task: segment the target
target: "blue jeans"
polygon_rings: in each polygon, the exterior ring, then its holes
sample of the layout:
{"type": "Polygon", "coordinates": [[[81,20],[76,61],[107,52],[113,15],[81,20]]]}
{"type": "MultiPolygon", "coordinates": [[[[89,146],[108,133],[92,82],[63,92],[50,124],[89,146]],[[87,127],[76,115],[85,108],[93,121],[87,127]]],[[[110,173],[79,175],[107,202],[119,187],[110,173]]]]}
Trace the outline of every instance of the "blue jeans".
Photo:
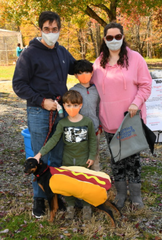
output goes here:
{"type": "MultiPolygon", "coordinates": [[[[49,116],[50,112],[46,110],[39,107],[27,107],[28,126],[31,137],[31,146],[35,156],[40,150],[43,145],[48,133],[49,129],[49,116]]],[[[45,163],[51,166],[56,167],[60,167],[62,163],[63,149],[63,142],[62,137],[60,140],[54,148],[47,154],[41,158],[45,163]]],[[[36,181],[34,182],[33,183],[33,188],[34,198],[46,198],[46,196],[42,189],[38,186],[37,181],[36,181]]],[[[50,135],[49,138],[52,136],[56,129],[57,124],[60,119],[59,116],[57,116],[50,135]]],[[[55,117],[56,111],[54,111],[53,114],[53,118],[55,117]]]]}

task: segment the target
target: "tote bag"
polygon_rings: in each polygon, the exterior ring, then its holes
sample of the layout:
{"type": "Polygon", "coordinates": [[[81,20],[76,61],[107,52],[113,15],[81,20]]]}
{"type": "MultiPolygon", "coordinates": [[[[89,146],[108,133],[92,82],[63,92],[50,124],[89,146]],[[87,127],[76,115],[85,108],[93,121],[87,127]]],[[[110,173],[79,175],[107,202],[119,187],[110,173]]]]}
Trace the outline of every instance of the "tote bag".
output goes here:
{"type": "Polygon", "coordinates": [[[113,137],[109,144],[110,150],[111,155],[115,162],[119,161],[123,159],[139,152],[148,148],[149,148],[148,142],[147,142],[142,125],[142,122],[140,116],[140,111],[137,111],[136,115],[135,116],[131,118],[129,112],[127,112],[120,126],[113,137]]]}

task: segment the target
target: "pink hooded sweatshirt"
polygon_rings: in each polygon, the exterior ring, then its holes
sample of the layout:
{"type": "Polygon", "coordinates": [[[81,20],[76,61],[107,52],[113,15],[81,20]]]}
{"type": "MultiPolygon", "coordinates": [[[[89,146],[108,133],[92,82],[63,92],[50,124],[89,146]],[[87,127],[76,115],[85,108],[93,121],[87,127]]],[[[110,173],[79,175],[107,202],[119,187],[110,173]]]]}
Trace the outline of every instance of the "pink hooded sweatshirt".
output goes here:
{"type": "Polygon", "coordinates": [[[95,61],[93,65],[94,71],[91,82],[94,83],[98,91],[100,98],[99,117],[104,131],[111,133],[115,133],[118,128],[122,122],[124,116],[124,112],[127,111],[130,105],[133,104],[137,105],[141,112],[141,116],[146,124],[146,109],[145,102],[149,97],[151,92],[152,80],[146,63],[142,56],[139,53],[127,48],[128,52],[128,62],[129,64],[128,69],[122,67],[116,64],[111,66],[107,62],[105,69],[100,66],[101,57],[98,57],[95,61]]]}

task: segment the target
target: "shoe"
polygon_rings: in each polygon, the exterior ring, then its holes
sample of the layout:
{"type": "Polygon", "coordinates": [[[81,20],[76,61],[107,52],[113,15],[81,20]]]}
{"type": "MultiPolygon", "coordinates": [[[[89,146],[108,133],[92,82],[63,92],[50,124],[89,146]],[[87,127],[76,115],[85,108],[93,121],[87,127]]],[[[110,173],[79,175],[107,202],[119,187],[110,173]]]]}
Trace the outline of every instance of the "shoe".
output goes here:
{"type": "Polygon", "coordinates": [[[90,220],[91,219],[92,209],[91,211],[91,206],[83,206],[83,221],[86,220],[90,220]]]}
{"type": "Polygon", "coordinates": [[[130,201],[131,199],[132,205],[134,205],[137,209],[141,209],[145,207],[144,206],[141,195],[141,183],[129,183],[130,201]]]}
{"type": "Polygon", "coordinates": [[[115,181],[114,185],[115,185],[117,192],[117,194],[115,198],[114,202],[118,208],[119,209],[121,210],[124,206],[125,201],[127,196],[127,186],[126,181],[115,181]]]}
{"type": "Polygon", "coordinates": [[[42,198],[35,198],[34,201],[32,215],[39,219],[40,218],[45,215],[45,208],[44,199],[42,198]]]}
{"type": "Polygon", "coordinates": [[[67,208],[67,212],[65,216],[65,219],[73,219],[74,217],[74,213],[75,211],[74,206],[68,206],[67,208]]]}

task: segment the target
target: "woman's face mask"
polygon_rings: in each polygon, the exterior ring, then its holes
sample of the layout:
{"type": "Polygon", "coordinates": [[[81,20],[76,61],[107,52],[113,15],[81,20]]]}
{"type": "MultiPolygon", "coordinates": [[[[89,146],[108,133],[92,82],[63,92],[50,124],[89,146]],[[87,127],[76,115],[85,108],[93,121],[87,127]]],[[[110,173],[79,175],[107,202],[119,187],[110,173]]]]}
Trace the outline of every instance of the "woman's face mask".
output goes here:
{"type": "Polygon", "coordinates": [[[105,40],[105,42],[108,48],[113,51],[116,51],[120,49],[123,43],[123,38],[120,40],[116,40],[115,38],[111,41],[109,41],[105,40]]]}
{"type": "Polygon", "coordinates": [[[42,38],[48,46],[52,46],[55,45],[55,44],[57,41],[59,37],[60,32],[54,33],[44,33],[42,30],[42,38]]]}

